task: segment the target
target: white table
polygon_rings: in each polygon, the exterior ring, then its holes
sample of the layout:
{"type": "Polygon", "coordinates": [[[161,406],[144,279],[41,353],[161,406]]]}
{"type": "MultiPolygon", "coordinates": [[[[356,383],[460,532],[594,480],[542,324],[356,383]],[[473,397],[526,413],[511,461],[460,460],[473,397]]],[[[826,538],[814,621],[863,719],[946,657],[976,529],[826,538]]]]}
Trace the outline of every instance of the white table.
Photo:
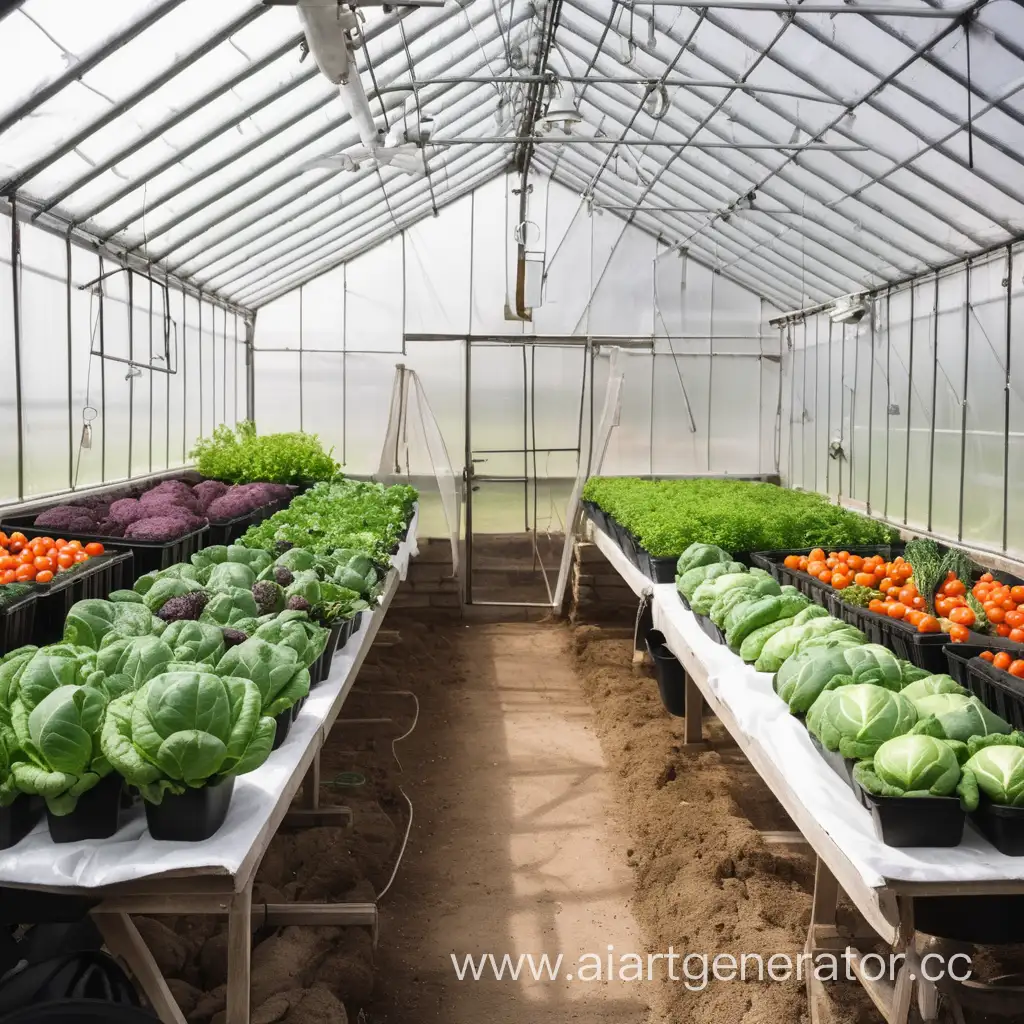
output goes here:
{"type": "MultiPolygon", "coordinates": [[[[968,825],[961,846],[948,849],[898,849],[885,845],[875,835],[869,812],[860,804],[850,787],[824,762],[811,743],[805,728],[773,690],[771,675],[757,672],[726,647],[711,640],[681,602],[673,584],[654,584],[627,559],[614,540],[595,528],[592,539],[638,596],[651,604],[651,620],[687,673],[685,741],[693,748],[702,742],[702,702],[706,701],[794,822],[817,857],[813,910],[805,952],[850,952],[850,965],[889,1024],[907,1024],[914,995],[923,1020],[935,1020],[937,987],[922,979],[915,944],[914,897],[1024,894],[1024,858],[1006,857],[968,825]],[[907,958],[893,983],[865,978],[857,939],[841,933],[835,922],[840,886],[876,934],[907,958]]],[[[825,1019],[824,987],[807,975],[812,1022],[825,1019]]],[[[954,997],[963,989],[945,982],[938,987],[954,997]]]]}
{"type": "MultiPolygon", "coordinates": [[[[0,854],[0,885],[101,900],[92,912],[109,950],[126,963],[164,1024],[185,1024],[185,1020],[130,916],[137,915],[211,914],[227,916],[229,924],[227,1024],[249,1024],[250,955],[253,914],[251,895],[256,872],[273,836],[283,823],[302,825],[349,817],[345,809],[319,807],[319,753],[349,694],[412,557],[416,554],[417,513],[388,573],[383,594],[374,612],[364,614],[359,630],[334,657],[329,677],[313,689],[284,742],[259,769],[237,778],[228,817],[214,838],[198,843],[154,841],[148,834],[142,809],[109,840],[54,845],[44,823],[17,846],[0,854]],[[290,807],[302,788],[302,808],[290,807]]],[[[364,925],[377,928],[375,903],[262,906],[257,924],[364,925]]]]}

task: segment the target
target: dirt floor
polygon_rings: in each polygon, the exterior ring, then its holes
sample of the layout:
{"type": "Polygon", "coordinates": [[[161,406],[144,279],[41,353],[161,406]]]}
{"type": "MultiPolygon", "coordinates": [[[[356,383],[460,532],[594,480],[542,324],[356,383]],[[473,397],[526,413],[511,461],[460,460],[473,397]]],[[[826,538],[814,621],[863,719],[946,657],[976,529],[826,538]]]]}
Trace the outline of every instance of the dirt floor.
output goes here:
{"type": "MultiPolygon", "coordinates": [[[[322,801],[352,808],[353,828],[321,828],[276,837],[258,875],[257,900],[381,900],[380,942],[375,949],[368,929],[290,928],[254,937],[252,1024],[641,1024],[805,1024],[806,1004],[802,982],[711,982],[703,992],[669,980],[657,964],[653,980],[568,980],[585,954],[641,955],[668,951],[796,956],[802,947],[811,905],[812,863],[798,848],[764,844],[760,831],[793,829],[780,807],[713,718],[706,751],[682,752],[682,721],[665,714],[648,671],[631,668],[631,645],[622,628],[533,624],[427,624],[393,612],[324,751],[322,801]],[[457,980],[451,956],[563,954],[560,980],[506,979],[457,980]],[[408,844],[389,888],[410,819],[407,795],[414,809],[408,844]]],[[[227,932],[213,920],[165,919],[139,922],[187,1017],[196,1024],[222,1024],[227,932]]],[[[834,1024],[876,1024],[880,1019],[856,985],[833,985],[834,1024]]]]}

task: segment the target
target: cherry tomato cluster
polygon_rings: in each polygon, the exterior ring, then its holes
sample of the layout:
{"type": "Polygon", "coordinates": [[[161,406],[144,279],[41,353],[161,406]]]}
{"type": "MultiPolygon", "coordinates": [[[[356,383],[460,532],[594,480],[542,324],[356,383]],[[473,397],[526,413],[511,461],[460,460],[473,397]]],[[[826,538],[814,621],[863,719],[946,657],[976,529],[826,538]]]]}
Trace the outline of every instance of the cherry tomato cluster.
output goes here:
{"type": "Polygon", "coordinates": [[[55,575],[91,558],[104,554],[103,544],[43,537],[30,540],[18,531],[8,536],[0,531],[0,585],[12,583],[50,583],[55,575]]]}
{"type": "Polygon", "coordinates": [[[995,653],[986,650],[979,655],[982,659],[992,664],[997,668],[1008,672],[1018,678],[1024,678],[1024,659],[1014,659],[1008,651],[1002,651],[995,653]]]}
{"type": "Polygon", "coordinates": [[[994,580],[992,573],[984,573],[972,588],[973,595],[982,606],[989,621],[994,627],[998,635],[1024,644],[1024,586],[1019,585],[1013,586],[994,580]]]}

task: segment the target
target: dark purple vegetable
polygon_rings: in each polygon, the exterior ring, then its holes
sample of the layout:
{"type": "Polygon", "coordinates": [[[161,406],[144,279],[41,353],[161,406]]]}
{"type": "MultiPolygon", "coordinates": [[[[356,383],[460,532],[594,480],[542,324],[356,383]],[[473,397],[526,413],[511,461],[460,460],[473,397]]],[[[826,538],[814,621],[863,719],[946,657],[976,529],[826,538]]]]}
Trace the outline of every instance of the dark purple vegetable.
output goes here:
{"type": "Polygon", "coordinates": [[[192,517],[186,514],[187,518],[173,515],[162,515],[137,521],[128,526],[124,535],[124,539],[155,542],[164,542],[177,539],[204,526],[206,521],[192,517]]]}
{"type": "Polygon", "coordinates": [[[172,598],[165,602],[157,613],[158,617],[167,622],[186,620],[198,620],[209,599],[209,595],[204,591],[198,590],[172,598]]]}
{"type": "Polygon", "coordinates": [[[270,614],[277,611],[279,601],[281,597],[281,588],[275,583],[268,580],[256,582],[252,587],[251,591],[259,609],[259,616],[270,614]]]}
{"type": "Polygon", "coordinates": [[[285,588],[291,585],[294,581],[294,577],[291,571],[286,566],[276,566],[274,569],[274,578],[278,585],[285,588]]]}
{"type": "Polygon", "coordinates": [[[108,537],[114,537],[119,538],[124,536],[125,528],[124,524],[112,519],[104,519],[96,525],[95,531],[97,535],[108,537]]]}
{"type": "Polygon", "coordinates": [[[141,519],[146,517],[146,511],[137,499],[125,498],[114,502],[110,507],[108,514],[108,518],[120,523],[125,527],[141,519]]]}
{"type": "Polygon", "coordinates": [[[224,628],[223,635],[226,647],[229,648],[242,644],[249,639],[248,635],[244,632],[240,630],[232,628],[224,628]]]}
{"type": "Polygon", "coordinates": [[[92,533],[96,527],[94,517],[88,509],[71,506],[58,506],[41,513],[35,520],[34,526],[70,533],[78,532],[83,533],[92,533]]]}
{"type": "Polygon", "coordinates": [[[283,554],[290,550],[294,546],[290,541],[280,540],[275,543],[276,550],[279,554],[283,554]]]}
{"type": "Polygon", "coordinates": [[[140,505],[147,509],[154,509],[181,508],[193,514],[199,514],[202,510],[201,504],[190,492],[186,493],[170,490],[159,490],[155,489],[144,494],[139,500],[140,505]]]}
{"type": "Polygon", "coordinates": [[[299,595],[294,595],[288,599],[286,606],[287,610],[292,611],[303,611],[307,613],[311,611],[311,606],[309,601],[299,595]]]}
{"type": "Polygon", "coordinates": [[[192,490],[193,495],[198,499],[204,511],[208,508],[211,503],[229,490],[229,485],[221,481],[211,480],[207,480],[196,485],[192,490]]]}

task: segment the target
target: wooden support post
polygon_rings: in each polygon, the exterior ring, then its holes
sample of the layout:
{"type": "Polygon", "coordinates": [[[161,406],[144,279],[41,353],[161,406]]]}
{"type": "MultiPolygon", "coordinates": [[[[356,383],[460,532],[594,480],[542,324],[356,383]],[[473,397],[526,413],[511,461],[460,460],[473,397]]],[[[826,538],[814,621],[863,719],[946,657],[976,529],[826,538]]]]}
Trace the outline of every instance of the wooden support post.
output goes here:
{"type": "Polygon", "coordinates": [[[186,1024],[186,1020],[168,987],[165,980],[148,947],[127,913],[94,913],[93,918],[110,953],[124,964],[144,993],[153,1010],[164,1024],[186,1024]]]}
{"type": "Polygon", "coordinates": [[[317,750],[312,763],[303,780],[300,802],[301,808],[306,811],[316,811],[319,807],[320,783],[320,750],[317,750]]]}
{"type": "Polygon", "coordinates": [[[702,730],[703,718],[703,694],[688,672],[685,679],[685,703],[686,713],[684,721],[684,747],[693,748],[704,747],[702,730]]]}
{"type": "Polygon", "coordinates": [[[251,951],[252,933],[251,880],[244,890],[232,896],[229,913],[228,928],[228,967],[226,1024],[249,1024],[250,1018],[251,951]]]}
{"type": "Polygon", "coordinates": [[[343,903],[333,904],[293,903],[283,904],[258,905],[253,908],[252,921],[253,931],[265,926],[279,928],[293,925],[351,927],[356,926],[377,927],[377,906],[373,903],[343,903]]]}
{"type": "MultiPolygon", "coordinates": [[[[811,917],[804,952],[812,957],[820,950],[836,946],[835,931],[839,892],[838,882],[824,861],[819,856],[816,860],[815,878],[811,917]]],[[[826,1024],[833,1019],[828,996],[824,984],[815,974],[812,961],[807,967],[805,978],[810,1024],[826,1024]]]]}

